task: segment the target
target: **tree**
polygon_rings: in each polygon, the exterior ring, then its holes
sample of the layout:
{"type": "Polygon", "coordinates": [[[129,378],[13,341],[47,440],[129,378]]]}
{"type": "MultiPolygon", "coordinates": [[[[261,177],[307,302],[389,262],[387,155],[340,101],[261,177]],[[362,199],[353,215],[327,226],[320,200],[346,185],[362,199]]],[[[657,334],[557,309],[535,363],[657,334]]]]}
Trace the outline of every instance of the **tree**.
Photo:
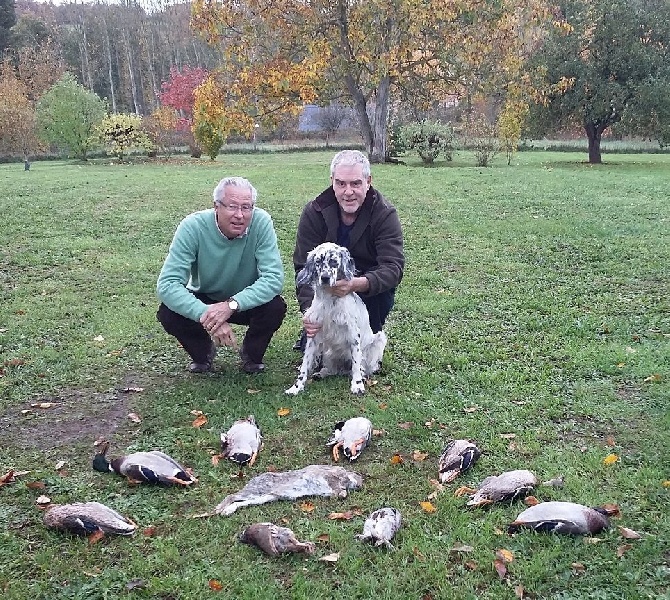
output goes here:
{"type": "Polygon", "coordinates": [[[542,128],[577,125],[583,128],[588,139],[589,163],[601,163],[601,138],[607,129],[620,122],[626,123],[629,132],[646,130],[654,125],[654,114],[658,129],[662,128],[663,116],[670,113],[670,4],[667,0],[565,0],[559,4],[567,25],[562,31],[552,32],[534,60],[546,69],[546,77],[555,86],[534,110],[534,121],[542,128]]]}
{"type": "Polygon", "coordinates": [[[320,107],[316,113],[314,119],[315,123],[326,133],[326,147],[329,147],[330,137],[337,132],[342,124],[349,115],[350,111],[349,108],[337,102],[334,102],[324,107],[320,107]]]}
{"type": "Polygon", "coordinates": [[[11,156],[22,156],[25,161],[36,151],[41,149],[41,145],[35,133],[35,113],[33,105],[29,99],[26,85],[17,78],[11,68],[6,64],[0,64],[0,153],[11,156]]]}
{"type": "Polygon", "coordinates": [[[43,139],[64,149],[72,156],[86,161],[88,151],[97,143],[93,137],[94,126],[103,119],[107,111],[106,103],[94,93],[79,85],[71,74],[65,73],[61,79],[41,97],[37,104],[37,119],[39,131],[43,139]]]}
{"type": "Polygon", "coordinates": [[[141,149],[149,151],[153,149],[153,145],[148,135],[142,128],[142,121],[140,116],[132,114],[117,114],[107,116],[96,126],[95,131],[97,136],[101,143],[105,146],[108,153],[114,155],[121,161],[133,149],[141,149]]]}
{"type": "Polygon", "coordinates": [[[542,0],[424,0],[314,0],[308,3],[298,0],[248,0],[242,4],[235,0],[193,0],[192,24],[225,53],[226,59],[218,72],[219,84],[226,93],[226,103],[262,122],[298,103],[311,102],[318,96],[322,103],[346,94],[356,113],[363,138],[372,162],[383,162],[387,157],[387,131],[391,96],[396,95],[405,101],[428,102],[455,92],[460,93],[465,85],[481,78],[484,64],[507,64],[506,56],[524,59],[530,46],[524,44],[550,15],[542,0]],[[497,38],[505,39],[505,44],[492,44],[497,38]]]}
{"type": "MultiPolygon", "coordinates": [[[[196,88],[194,94],[195,100],[192,130],[196,140],[202,147],[211,160],[215,159],[233,128],[236,120],[227,109],[220,88],[210,76],[209,78],[196,88]]],[[[249,125],[244,115],[237,115],[237,127],[246,129],[249,125]]]]}
{"type": "Polygon", "coordinates": [[[10,45],[11,37],[10,29],[16,24],[15,4],[15,0],[0,0],[0,54],[10,45]]]}

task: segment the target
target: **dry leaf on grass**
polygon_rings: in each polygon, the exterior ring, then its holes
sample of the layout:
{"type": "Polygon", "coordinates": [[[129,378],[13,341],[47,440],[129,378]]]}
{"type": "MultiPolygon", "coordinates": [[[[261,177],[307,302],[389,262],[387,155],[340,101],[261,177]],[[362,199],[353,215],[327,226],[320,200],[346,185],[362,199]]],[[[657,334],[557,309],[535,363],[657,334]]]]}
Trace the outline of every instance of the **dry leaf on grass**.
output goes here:
{"type": "Polygon", "coordinates": [[[395,465],[404,463],[404,459],[399,453],[395,453],[391,458],[390,460],[391,464],[395,465]]]}
{"type": "Polygon", "coordinates": [[[322,557],[317,560],[324,562],[329,562],[333,563],[338,561],[340,556],[340,555],[339,551],[338,553],[332,553],[328,555],[322,557]]]}
{"type": "Polygon", "coordinates": [[[381,429],[373,429],[372,431],[372,435],[376,437],[377,437],[381,436],[385,434],[385,430],[381,429]]]}
{"type": "Polygon", "coordinates": [[[493,560],[493,566],[501,580],[504,580],[507,574],[507,568],[505,564],[502,560],[493,560]]]}
{"type": "Polygon", "coordinates": [[[26,487],[30,489],[44,489],[46,488],[46,484],[44,482],[40,481],[32,481],[34,482],[30,482],[26,483],[26,487]]]}
{"type": "Polygon", "coordinates": [[[632,544],[623,544],[617,548],[616,554],[618,558],[620,558],[627,552],[633,548],[632,544]]]}
{"type": "Polygon", "coordinates": [[[474,551],[474,547],[464,544],[456,544],[451,548],[450,552],[470,552],[474,551]]]}
{"type": "Polygon", "coordinates": [[[14,481],[14,470],[9,470],[8,472],[1,476],[0,477],[0,486],[1,486],[5,485],[14,481]]]}
{"type": "Polygon", "coordinates": [[[66,461],[61,460],[56,463],[54,467],[54,470],[59,471],[63,469],[66,464],[66,461]]]}
{"type": "Polygon", "coordinates": [[[516,434],[512,433],[503,433],[505,434],[500,434],[499,437],[503,439],[512,439],[516,438],[516,434]]]}
{"type": "Polygon", "coordinates": [[[616,446],[616,442],[613,436],[608,436],[606,439],[606,445],[610,447],[616,446]]]}
{"type": "Polygon", "coordinates": [[[421,562],[425,562],[426,559],[424,554],[420,551],[418,547],[414,546],[416,547],[413,547],[413,553],[417,560],[421,562]]]}
{"type": "Polygon", "coordinates": [[[413,427],[414,423],[412,422],[405,422],[401,423],[397,423],[399,428],[407,430],[413,427]]]}
{"type": "Polygon", "coordinates": [[[355,515],[353,511],[349,510],[344,512],[333,512],[328,515],[328,519],[333,520],[351,520],[355,515]]]}
{"type": "Polygon", "coordinates": [[[211,462],[213,466],[217,466],[219,463],[221,456],[220,454],[213,454],[211,458],[211,462]]]}
{"type": "Polygon", "coordinates": [[[585,537],[584,539],[584,543],[594,545],[604,540],[600,539],[602,538],[590,537],[585,537]]]}
{"type": "Polygon", "coordinates": [[[147,537],[154,537],[156,534],[157,530],[155,526],[150,526],[143,529],[143,534],[147,537]]]}
{"type": "Polygon", "coordinates": [[[466,569],[470,571],[474,571],[478,569],[478,564],[475,560],[470,560],[465,562],[464,561],[463,565],[466,569]]]}
{"type": "Polygon", "coordinates": [[[308,501],[306,501],[299,504],[300,509],[304,512],[312,512],[315,510],[315,506],[312,502],[308,501]]]}
{"type": "Polygon", "coordinates": [[[330,538],[329,534],[324,534],[317,535],[316,540],[320,543],[329,543],[330,539],[330,538]]]}
{"type": "Polygon", "coordinates": [[[582,574],[586,571],[585,565],[579,562],[573,562],[571,565],[573,569],[576,574],[582,574]]]}
{"type": "Polygon", "coordinates": [[[524,500],[524,504],[527,506],[534,506],[540,503],[540,501],[534,496],[527,496],[524,500]]]}
{"type": "Polygon", "coordinates": [[[522,585],[518,585],[514,587],[514,592],[516,597],[522,600],[523,600],[525,591],[523,586],[522,585]]]}
{"type": "Polygon", "coordinates": [[[208,584],[209,588],[214,591],[219,591],[223,590],[223,585],[219,580],[213,579],[209,579],[208,584]]]}
{"type": "Polygon", "coordinates": [[[207,418],[204,414],[200,414],[200,415],[196,417],[197,418],[193,420],[192,425],[193,428],[199,428],[201,427],[208,422],[207,418]]]}
{"type": "Polygon", "coordinates": [[[643,536],[637,532],[631,529],[621,526],[619,526],[618,529],[622,536],[626,539],[639,539],[643,536]]]}
{"type": "Polygon", "coordinates": [[[252,389],[250,388],[246,390],[248,394],[255,394],[260,393],[261,390],[257,389],[252,389]]]}
{"type": "Polygon", "coordinates": [[[40,495],[35,501],[36,505],[41,506],[45,506],[51,504],[51,501],[49,497],[44,495],[40,495]]]}
{"type": "Polygon", "coordinates": [[[425,460],[428,456],[428,453],[425,453],[418,450],[414,450],[412,457],[414,461],[420,462],[425,460]]]}
{"type": "Polygon", "coordinates": [[[386,410],[388,408],[388,404],[383,402],[381,403],[379,403],[378,407],[382,410],[386,410]]]}
{"type": "Polygon", "coordinates": [[[660,382],[662,378],[660,374],[654,374],[652,375],[647,377],[643,380],[645,383],[654,382],[660,382]]]}
{"type": "Polygon", "coordinates": [[[55,407],[59,405],[59,403],[51,402],[42,402],[38,403],[32,403],[30,406],[34,408],[47,409],[55,407]]]}
{"type": "Polygon", "coordinates": [[[501,560],[505,563],[511,563],[514,559],[514,555],[512,551],[503,548],[497,550],[495,554],[497,558],[501,560]]]}
{"type": "Polygon", "coordinates": [[[132,412],[127,415],[127,418],[133,422],[138,424],[142,421],[139,415],[133,412],[132,412]]]}
{"type": "Polygon", "coordinates": [[[281,417],[289,415],[291,411],[290,410],[290,409],[286,407],[282,407],[277,411],[277,415],[281,417]]]}
{"type": "Polygon", "coordinates": [[[472,405],[474,406],[467,407],[462,410],[466,413],[473,413],[480,409],[480,407],[476,405],[472,405]]]}
{"type": "Polygon", "coordinates": [[[608,455],[602,460],[603,464],[607,466],[611,465],[615,463],[619,460],[619,456],[613,453],[612,453],[608,455]]]}
{"type": "Polygon", "coordinates": [[[97,342],[102,342],[106,339],[101,335],[99,335],[93,338],[93,340],[97,342]]]}
{"type": "Polygon", "coordinates": [[[421,501],[420,504],[422,510],[427,513],[433,513],[437,510],[435,506],[430,502],[426,501],[421,501]]]}

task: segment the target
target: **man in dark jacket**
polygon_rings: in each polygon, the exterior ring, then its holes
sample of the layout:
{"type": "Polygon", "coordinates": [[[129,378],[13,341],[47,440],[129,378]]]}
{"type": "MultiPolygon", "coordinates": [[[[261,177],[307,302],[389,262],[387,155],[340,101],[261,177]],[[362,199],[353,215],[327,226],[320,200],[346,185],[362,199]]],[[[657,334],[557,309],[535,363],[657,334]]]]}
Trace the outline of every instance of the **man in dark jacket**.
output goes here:
{"type": "MultiPolygon", "coordinates": [[[[395,207],[370,185],[372,181],[369,161],[363,153],[353,150],[344,150],[335,155],[330,166],[331,186],[304,207],[299,223],[293,259],[296,274],[304,267],[308,252],[323,242],[333,242],[345,247],[349,250],[355,262],[357,274],[352,280],[340,280],[329,290],[333,294],[340,297],[352,292],[358,293],[367,307],[372,332],[381,331],[394,302],[395,289],[402,279],[404,267],[403,238],[401,226],[395,207]]],[[[313,291],[309,285],[296,287],[297,298],[303,315],[312,303],[313,291]]],[[[318,330],[318,326],[303,319],[304,330],[294,349],[303,351],[307,336],[312,337],[318,330]]]]}

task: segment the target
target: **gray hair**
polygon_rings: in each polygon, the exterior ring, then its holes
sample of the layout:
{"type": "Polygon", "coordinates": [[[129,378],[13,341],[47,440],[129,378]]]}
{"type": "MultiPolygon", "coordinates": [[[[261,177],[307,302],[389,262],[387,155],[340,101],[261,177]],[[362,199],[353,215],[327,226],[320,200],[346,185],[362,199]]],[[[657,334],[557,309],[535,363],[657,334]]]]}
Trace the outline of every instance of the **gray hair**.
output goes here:
{"type": "Polygon", "coordinates": [[[357,150],[343,150],[336,154],[332,160],[330,168],[330,176],[333,177],[336,168],[341,165],[348,166],[354,166],[358,164],[362,165],[362,175],[366,178],[370,177],[371,173],[370,163],[366,155],[357,150]]]}
{"type": "Polygon", "coordinates": [[[227,177],[221,180],[213,191],[213,199],[215,205],[219,205],[225,197],[225,188],[230,186],[244,188],[251,191],[252,199],[252,204],[256,204],[257,191],[251,183],[245,178],[237,176],[230,177],[227,177]]]}

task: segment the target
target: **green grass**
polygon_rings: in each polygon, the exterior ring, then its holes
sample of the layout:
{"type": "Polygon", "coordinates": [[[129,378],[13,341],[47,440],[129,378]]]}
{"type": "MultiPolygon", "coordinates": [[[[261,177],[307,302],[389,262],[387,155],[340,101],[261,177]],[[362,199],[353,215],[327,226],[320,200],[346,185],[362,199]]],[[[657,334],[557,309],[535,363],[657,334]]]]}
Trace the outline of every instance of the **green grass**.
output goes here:
{"type": "Polygon", "coordinates": [[[396,204],[405,229],[407,267],[388,326],[390,340],[383,370],[363,397],[351,397],[345,377],[312,383],[295,399],[282,392],[292,384],[300,356],[290,349],[299,331],[299,314],[293,294],[290,261],[300,207],[326,186],[330,152],[222,156],[215,162],[127,165],[38,162],[26,173],[20,165],[0,165],[0,369],[0,475],[10,469],[31,471],[0,490],[0,590],[3,600],[111,598],[194,599],[206,598],[487,599],[515,598],[515,586],[523,586],[526,598],[576,599],[663,598],[670,594],[670,490],[662,485],[670,478],[669,353],[670,155],[616,155],[597,167],[578,162],[584,157],[551,152],[518,154],[512,167],[475,168],[472,157],[461,153],[450,163],[424,169],[415,160],[404,166],[374,166],[374,184],[396,204]],[[188,357],[156,322],[155,281],[177,222],[188,212],[211,205],[211,191],[221,177],[232,174],[247,176],[259,189],[259,204],[272,213],[288,278],[284,289],[290,310],[266,357],[268,372],[252,378],[238,373],[232,353],[219,352],[216,373],[195,377],[184,372],[188,357]],[[187,519],[208,510],[241,485],[229,463],[211,464],[221,430],[248,413],[254,413],[265,435],[265,448],[249,474],[329,462],[325,443],[336,420],[365,413],[383,433],[351,468],[365,475],[364,487],[344,500],[314,499],[315,511],[305,513],[297,502],[243,508],[229,518],[187,519]],[[453,489],[507,469],[527,467],[544,480],[564,474],[564,488],[539,487],[535,496],[594,505],[617,502],[623,513],[594,545],[581,538],[503,533],[523,504],[467,512],[453,489]],[[112,440],[112,452],[159,447],[193,468],[200,482],[188,490],[128,486],[123,479],[91,470],[92,442],[102,434],[112,440]],[[141,529],[131,538],[107,538],[96,544],[45,530],[33,502],[42,493],[56,502],[99,500],[137,520],[141,529]],[[318,542],[316,556],[271,559],[235,541],[240,530],[255,521],[274,521],[293,528],[299,538],[318,542]],[[433,490],[437,457],[446,439],[473,438],[485,452],[476,466],[434,499],[437,512],[425,514],[419,505],[433,490]],[[327,514],[357,507],[365,514],[384,505],[395,505],[405,516],[392,553],[353,540],[362,529],[363,516],[348,522],[330,521],[327,514]],[[502,582],[491,563],[500,547],[515,553],[502,582]],[[200,429],[191,427],[194,409],[204,411],[209,422],[200,429]],[[623,540],[618,524],[643,533],[641,540],[623,540]],[[470,554],[450,551],[458,542],[474,547],[470,554]],[[319,562],[317,558],[339,551],[338,563],[319,562]],[[429,453],[426,461],[412,461],[413,450],[429,453]],[[621,458],[612,466],[602,464],[610,452],[621,458]],[[389,461],[397,451],[406,458],[401,466],[389,461]],[[210,579],[222,583],[221,592],[209,590],[210,579]],[[40,402],[58,403],[47,410],[30,406],[40,402]],[[616,550],[628,542],[632,547],[619,558],[616,550]],[[139,425],[126,418],[131,411],[141,416],[139,425]],[[284,405],[292,410],[285,418],[276,414],[284,405]],[[59,460],[68,462],[63,472],[53,470],[59,460]],[[44,490],[25,485],[42,481],[44,490]]]}

